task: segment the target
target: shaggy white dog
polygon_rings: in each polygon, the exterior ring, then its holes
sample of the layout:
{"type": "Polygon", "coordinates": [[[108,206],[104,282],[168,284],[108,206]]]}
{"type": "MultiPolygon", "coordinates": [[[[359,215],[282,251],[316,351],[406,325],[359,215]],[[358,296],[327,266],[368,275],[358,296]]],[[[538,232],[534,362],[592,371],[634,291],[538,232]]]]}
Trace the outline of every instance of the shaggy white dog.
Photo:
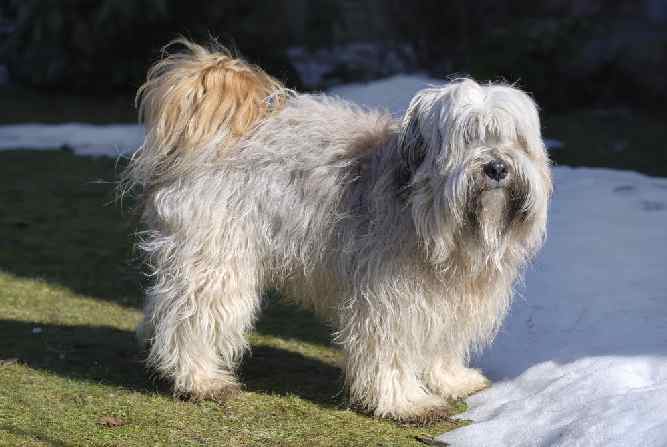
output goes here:
{"type": "Polygon", "coordinates": [[[185,52],[169,55],[153,67],[138,95],[148,134],[142,147],[134,154],[125,174],[126,186],[141,188],[142,217],[148,229],[141,244],[153,277],[139,334],[147,344],[149,365],[174,383],[175,392],[198,398],[219,398],[239,386],[233,372],[247,346],[246,336],[257,316],[262,293],[270,286],[314,311],[332,324],[335,342],[343,349],[346,386],[351,402],[377,416],[406,420],[431,417],[447,407],[447,399],[469,395],[489,384],[480,371],[466,367],[470,353],[491,341],[510,305],[513,282],[543,241],[551,186],[550,171],[535,104],[525,93],[506,85],[480,85],[468,78],[418,92],[402,120],[331,97],[291,93],[259,69],[233,57],[222,48],[207,49],[183,40],[185,52]]]}

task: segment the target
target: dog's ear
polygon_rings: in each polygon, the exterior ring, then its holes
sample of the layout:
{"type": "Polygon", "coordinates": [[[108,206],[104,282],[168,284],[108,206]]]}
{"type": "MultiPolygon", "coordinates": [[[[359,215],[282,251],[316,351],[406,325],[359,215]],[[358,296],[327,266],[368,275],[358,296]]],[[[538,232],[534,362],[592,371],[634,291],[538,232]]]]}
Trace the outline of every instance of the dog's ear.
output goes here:
{"type": "Polygon", "coordinates": [[[422,133],[421,125],[419,117],[420,113],[420,106],[419,95],[412,101],[406,113],[402,124],[399,149],[402,160],[410,171],[414,172],[422,162],[426,152],[426,144],[425,139],[422,133]]]}
{"type": "Polygon", "coordinates": [[[420,120],[420,116],[424,97],[424,92],[419,92],[412,100],[406,112],[401,125],[398,147],[398,151],[400,159],[400,166],[396,173],[396,182],[400,192],[406,192],[409,186],[415,173],[425,158],[427,148],[427,144],[423,134],[422,124],[420,120]]]}

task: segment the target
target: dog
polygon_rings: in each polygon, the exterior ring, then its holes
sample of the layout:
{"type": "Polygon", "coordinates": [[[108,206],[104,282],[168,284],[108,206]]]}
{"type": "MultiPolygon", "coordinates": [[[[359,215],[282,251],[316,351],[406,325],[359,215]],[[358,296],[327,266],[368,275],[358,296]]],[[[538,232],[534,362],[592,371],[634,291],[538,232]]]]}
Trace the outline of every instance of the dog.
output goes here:
{"type": "Polygon", "coordinates": [[[175,394],[200,399],[223,399],[240,388],[234,372],[248,346],[246,337],[258,315],[262,294],[271,287],[316,313],[331,325],[334,341],[342,350],[346,393],[352,405],[375,416],[405,421],[431,417],[447,410],[449,399],[465,397],[490,385],[480,371],[467,366],[471,355],[492,341],[510,305],[513,285],[545,239],[548,204],[552,188],[549,159],[542,139],[537,106],[527,94],[507,84],[481,85],[469,78],[418,91],[401,120],[325,94],[297,94],[261,70],[214,44],[206,47],[181,39],[182,51],[168,52],[150,70],[136,97],[147,134],[142,145],[132,156],[123,175],[125,188],[137,191],[145,231],[139,244],[153,281],[146,292],[145,317],[137,332],[147,348],[147,365],[172,382],[175,394]]]}

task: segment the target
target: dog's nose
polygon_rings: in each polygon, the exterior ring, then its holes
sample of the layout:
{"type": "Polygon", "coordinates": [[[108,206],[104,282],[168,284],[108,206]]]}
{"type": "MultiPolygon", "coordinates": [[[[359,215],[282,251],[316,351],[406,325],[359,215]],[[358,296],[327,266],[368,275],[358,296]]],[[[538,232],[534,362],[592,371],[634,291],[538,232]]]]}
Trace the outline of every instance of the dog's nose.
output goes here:
{"type": "Polygon", "coordinates": [[[494,160],[484,165],[483,170],[486,175],[493,180],[500,181],[507,176],[508,170],[506,164],[502,161],[498,160],[494,160]]]}

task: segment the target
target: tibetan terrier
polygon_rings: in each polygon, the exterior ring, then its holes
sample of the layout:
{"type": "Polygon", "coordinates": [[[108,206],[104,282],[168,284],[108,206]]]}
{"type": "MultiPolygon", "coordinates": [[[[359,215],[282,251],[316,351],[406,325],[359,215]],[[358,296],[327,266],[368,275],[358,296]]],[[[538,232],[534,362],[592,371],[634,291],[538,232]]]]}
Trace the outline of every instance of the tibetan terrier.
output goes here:
{"type": "Polygon", "coordinates": [[[467,367],[470,354],[492,340],[508,309],[515,281],[544,240],[551,185],[550,164],[541,135],[536,103],[524,92],[503,84],[481,85],[468,78],[418,91],[401,119],[324,94],[295,94],[257,67],[234,57],[222,47],[206,48],[181,39],[184,51],[168,54],[151,69],[137,96],[147,136],[125,170],[125,187],[140,190],[141,216],[146,229],[140,242],[152,278],[139,335],[147,347],[147,364],[173,383],[175,393],[196,398],[219,398],[240,387],[233,373],[248,345],[246,337],[257,317],[263,292],[272,287],[330,322],[334,342],[343,350],[346,391],[352,404],[379,417],[409,420],[428,417],[448,407],[448,399],[464,397],[489,385],[481,371],[467,367]]]}

